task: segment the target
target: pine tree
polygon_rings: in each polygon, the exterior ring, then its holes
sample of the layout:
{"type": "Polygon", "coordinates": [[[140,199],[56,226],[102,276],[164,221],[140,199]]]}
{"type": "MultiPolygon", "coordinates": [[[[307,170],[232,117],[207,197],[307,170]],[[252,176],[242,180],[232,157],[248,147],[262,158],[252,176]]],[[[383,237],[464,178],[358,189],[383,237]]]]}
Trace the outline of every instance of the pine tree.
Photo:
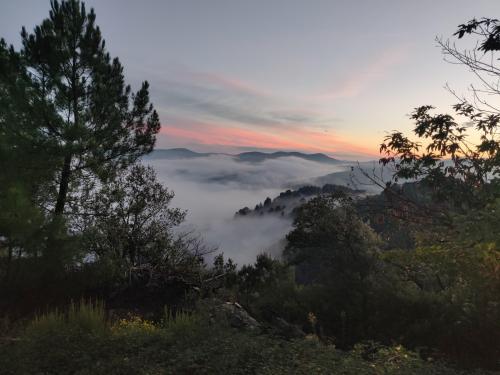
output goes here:
{"type": "Polygon", "coordinates": [[[55,145],[54,154],[58,159],[53,199],[50,207],[55,218],[63,216],[71,191],[77,191],[84,176],[106,180],[116,171],[134,162],[142,155],[151,151],[160,127],[159,118],[149,99],[148,82],[144,82],[137,94],[132,94],[130,86],[126,85],[122,66],[117,58],[112,59],[107,51],[99,27],[95,25],[95,14],[92,8],[88,13],[84,5],[77,0],[59,1],[51,1],[51,10],[48,18],[30,34],[23,28],[21,33],[23,45],[21,53],[34,88],[36,102],[40,103],[42,119],[36,124],[37,130],[55,145]]]}
{"type": "Polygon", "coordinates": [[[8,47],[4,40],[0,40],[0,256],[6,256],[6,261],[2,263],[1,280],[9,280],[11,275],[11,265],[15,258],[24,257],[28,254],[37,255],[40,249],[40,244],[46,235],[47,224],[45,215],[41,208],[41,203],[44,199],[42,192],[46,190],[45,187],[53,180],[56,160],[52,155],[54,142],[44,134],[38,126],[43,117],[39,115],[45,111],[37,100],[31,80],[24,67],[21,56],[12,47],[8,47]]]}

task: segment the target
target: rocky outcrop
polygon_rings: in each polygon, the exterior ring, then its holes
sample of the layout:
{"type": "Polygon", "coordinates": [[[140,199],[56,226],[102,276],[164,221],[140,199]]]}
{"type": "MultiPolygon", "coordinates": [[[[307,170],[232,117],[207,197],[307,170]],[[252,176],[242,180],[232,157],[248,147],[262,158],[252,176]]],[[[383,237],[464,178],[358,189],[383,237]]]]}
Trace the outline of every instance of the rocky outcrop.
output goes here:
{"type": "Polygon", "coordinates": [[[276,331],[279,335],[284,337],[288,339],[300,339],[305,337],[306,335],[298,326],[289,323],[280,317],[276,317],[273,321],[273,325],[276,331]]]}
{"type": "Polygon", "coordinates": [[[207,312],[209,317],[209,321],[213,324],[224,323],[234,328],[245,330],[269,332],[287,339],[303,339],[306,335],[300,327],[289,323],[281,317],[275,317],[266,324],[260,323],[253,317],[237,302],[225,302],[215,299],[205,300],[201,308],[207,312]]]}
{"type": "Polygon", "coordinates": [[[246,311],[241,305],[236,302],[223,302],[216,300],[212,300],[208,301],[205,301],[203,308],[208,312],[211,322],[215,324],[221,322],[225,322],[232,327],[240,329],[256,330],[261,328],[261,324],[246,311]]]}
{"type": "Polygon", "coordinates": [[[218,306],[220,310],[226,318],[228,322],[231,326],[235,328],[246,329],[254,330],[259,328],[260,326],[259,322],[250,315],[242,306],[235,302],[226,302],[218,306]]]}

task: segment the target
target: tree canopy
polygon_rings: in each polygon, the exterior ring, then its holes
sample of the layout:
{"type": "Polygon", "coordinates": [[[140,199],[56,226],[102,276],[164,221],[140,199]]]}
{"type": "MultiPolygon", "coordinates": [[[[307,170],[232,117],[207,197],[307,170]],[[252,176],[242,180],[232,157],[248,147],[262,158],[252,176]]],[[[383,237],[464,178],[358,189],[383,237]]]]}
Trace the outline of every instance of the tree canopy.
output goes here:
{"type": "MultiPolygon", "coordinates": [[[[21,33],[23,46],[20,52],[19,64],[31,87],[32,100],[25,104],[28,109],[35,104],[40,112],[40,121],[33,124],[43,141],[52,141],[54,154],[59,158],[55,183],[55,197],[48,203],[55,214],[63,214],[69,196],[78,186],[80,176],[91,173],[102,180],[118,168],[125,167],[142,155],[152,150],[160,125],[158,116],[149,100],[149,82],[143,82],[141,89],[132,95],[130,86],[126,85],[122,66],[118,58],[111,58],[107,50],[99,28],[95,23],[96,16],[92,8],[88,13],[84,4],[76,0],[51,1],[51,11],[46,19],[30,33],[24,27],[21,33]]],[[[17,123],[8,121],[5,125],[7,129],[17,128],[17,123]]]]}

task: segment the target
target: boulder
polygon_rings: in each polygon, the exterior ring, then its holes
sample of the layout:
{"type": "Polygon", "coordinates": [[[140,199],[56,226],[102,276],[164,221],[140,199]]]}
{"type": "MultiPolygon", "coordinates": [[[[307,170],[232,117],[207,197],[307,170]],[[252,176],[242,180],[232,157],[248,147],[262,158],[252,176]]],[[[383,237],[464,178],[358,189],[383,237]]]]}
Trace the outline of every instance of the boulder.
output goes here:
{"type": "Polygon", "coordinates": [[[273,324],[276,329],[278,334],[288,339],[298,339],[303,338],[307,335],[297,326],[289,323],[280,317],[276,317],[273,321],[273,324]]]}
{"type": "Polygon", "coordinates": [[[207,305],[210,316],[210,320],[214,323],[223,321],[228,323],[232,327],[240,329],[256,330],[261,327],[258,321],[249,314],[241,305],[236,302],[222,302],[215,300],[213,300],[207,305]]]}
{"type": "Polygon", "coordinates": [[[255,330],[261,326],[242,306],[235,302],[227,302],[220,306],[225,313],[225,314],[229,323],[232,327],[239,328],[255,330]]]}

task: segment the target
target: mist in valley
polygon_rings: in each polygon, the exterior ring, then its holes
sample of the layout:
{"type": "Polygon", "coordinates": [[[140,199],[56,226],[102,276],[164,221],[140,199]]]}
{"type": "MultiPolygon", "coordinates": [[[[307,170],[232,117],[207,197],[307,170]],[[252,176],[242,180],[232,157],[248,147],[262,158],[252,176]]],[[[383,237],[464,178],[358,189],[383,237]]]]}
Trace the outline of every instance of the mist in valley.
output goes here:
{"type": "MultiPolygon", "coordinates": [[[[210,246],[219,248],[216,253],[224,252],[225,257],[230,257],[239,265],[252,263],[258,254],[264,251],[278,257],[284,245],[284,237],[291,230],[292,222],[289,217],[274,216],[252,217],[235,217],[235,212],[245,206],[252,208],[269,197],[274,198],[281,192],[291,188],[313,182],[319,177],[347,170],[348,166],[319,163],[292,157],[286,157],[255,163],[240,162],[228,155],[214,155],[204,157],[169,160],[161,159],[144,161],[156,169],[160,181],[175,193],[173,206],[188,210],[185,223],[178,229],[182,231],[191,231],[199,235],[210,246]]],[[[209,262],[213,255],[208,257],[209,262]]]]}

